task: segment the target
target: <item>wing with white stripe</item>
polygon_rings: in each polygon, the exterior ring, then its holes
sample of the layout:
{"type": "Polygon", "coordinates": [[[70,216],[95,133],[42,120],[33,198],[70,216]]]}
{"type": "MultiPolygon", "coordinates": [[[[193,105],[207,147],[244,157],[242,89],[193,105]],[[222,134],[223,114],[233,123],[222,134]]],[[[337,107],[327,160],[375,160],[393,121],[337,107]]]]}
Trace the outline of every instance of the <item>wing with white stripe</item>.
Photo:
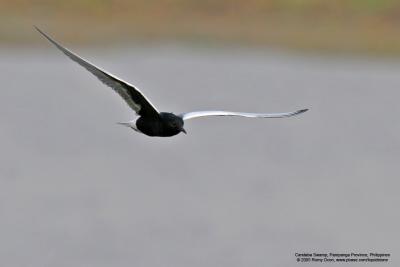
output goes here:
{"type": "Polygon", "coordinates": [[[86,60],[80,57],[69,50],[63,47],[42,31],[39,28],[35,27],[39,33],[40,33],[67,56],[75,62],[79,64],[98,78],[98,79],[111,88],[122,97],[129,106],[131,108],[140,116],[158,116],[158,112],[156,109],[146,97],[134,86],[103,70],[97,67],[93,64],[86,60]]]}
{"type": "Polygon", "coordinates": [[[188,120],[190,119],[210,116],[236,116],[252,118],[281,118],[290,117],[298,115],[307,111],[309,109],[303,109],[298,111],[283,113],[244,113],[240,112],[220,111],[198,111],[185,113],[178,115],[184,120],[188,120]]]}

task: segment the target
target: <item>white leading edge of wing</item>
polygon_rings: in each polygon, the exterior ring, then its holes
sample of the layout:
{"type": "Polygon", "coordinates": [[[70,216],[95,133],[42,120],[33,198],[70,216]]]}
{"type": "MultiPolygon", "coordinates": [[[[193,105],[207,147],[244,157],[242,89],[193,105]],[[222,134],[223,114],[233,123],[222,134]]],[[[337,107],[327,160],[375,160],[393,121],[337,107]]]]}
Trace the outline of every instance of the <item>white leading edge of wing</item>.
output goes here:
{"type": "Polygon", "coordinates": [[[298,111],[283,113],[245,113],[241,112],[219,111],[197,111],[185,113],[178,115],[184,120],[188,120],[190,119],[210,116],[236,116],[252,118],[282,118],[295,116],[303,113],[307,111],[309,109],[303,109],[298,111]]]}

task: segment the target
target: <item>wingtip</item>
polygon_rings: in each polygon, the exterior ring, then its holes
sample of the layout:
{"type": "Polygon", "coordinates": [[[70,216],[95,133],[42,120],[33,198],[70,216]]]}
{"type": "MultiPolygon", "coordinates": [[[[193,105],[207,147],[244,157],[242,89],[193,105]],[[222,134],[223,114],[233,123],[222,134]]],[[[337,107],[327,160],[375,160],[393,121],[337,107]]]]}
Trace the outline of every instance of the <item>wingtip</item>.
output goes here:
{"type": "Polygon", "coordinates": [[[35,25],[32,26],[43,36],[47,39],[49,39],[49,38],[46,33],[43,32],[40,28],[35,25]]]}
{"type": "Polygon", "coordinates": [[[293,113],[292,116],[296,116],[304,113],[308,111],[310,109],[303,109],[299,110],[293,113]]]}
{"type": "Polygon", "coordinates": [[[43,33],[40,28],[35,25],[32,25],[34,29],[36,29],[39,33],[43,33]]]}
{"type": "Polygon", "coordinates": [[[66,49],[64,48],[60,45],[54,40],[46,33],[36,26],[34,25],[32,26],[46,39],[51,43],[61,50],[62,50],[66,49]]]}

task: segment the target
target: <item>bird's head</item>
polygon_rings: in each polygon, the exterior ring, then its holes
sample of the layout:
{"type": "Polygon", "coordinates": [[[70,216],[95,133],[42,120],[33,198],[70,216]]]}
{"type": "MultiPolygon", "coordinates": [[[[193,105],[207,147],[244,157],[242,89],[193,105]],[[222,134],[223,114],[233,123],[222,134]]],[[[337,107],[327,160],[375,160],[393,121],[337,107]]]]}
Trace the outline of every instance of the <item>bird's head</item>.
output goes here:
{"type": "Polygon", "coordinates": [[[170,127],[180,132],[184,132],[182,133],[187,134],[186,130],[184,128],[184,123],[182,119],[178,117],[177,118],[179,119],[172,120],[170,123],[170,127]]]}
{"type": "Polygon", "coordinates": [[[176,133],[178,133],[182,132],[186,134],[187,134],[186,130],[184,128],[184,122],[182,118],[172,113],[161,113],[161,116],[163,120],[167,125],[168,128],[172,131],[176,133]]]}
{"type": "Polygon", "coordinates": [[[166,112],[162,112],[160,113],[160,117],[163,127],[163,131],[166,133],[174,135],[178,134],[182,132],[186,134],[186,130],[184,128],[184,121],[181,116],[173,114],[173,113],[166,112]]]}

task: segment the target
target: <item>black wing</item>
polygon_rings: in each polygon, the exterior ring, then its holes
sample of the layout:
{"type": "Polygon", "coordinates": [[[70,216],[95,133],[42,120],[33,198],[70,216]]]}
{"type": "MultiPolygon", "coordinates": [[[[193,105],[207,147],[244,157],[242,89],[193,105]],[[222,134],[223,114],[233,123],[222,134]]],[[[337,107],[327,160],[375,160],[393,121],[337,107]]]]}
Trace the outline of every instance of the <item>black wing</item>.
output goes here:
{"type": "Polygon", "coordinates": [[[66,55],[71,59],[89,71],[105,84],[112,88],[112,89],[122,97],[129,106],[131,108],[140,116],[158,116],[159,113],[156,109],[146,97],[134,86],[101,69],[97,67],[91,63],[78,56],[69,50],[63,47],[42,31],[39,28],[35,27],[39,33],[40,33],[66,55]]]}

